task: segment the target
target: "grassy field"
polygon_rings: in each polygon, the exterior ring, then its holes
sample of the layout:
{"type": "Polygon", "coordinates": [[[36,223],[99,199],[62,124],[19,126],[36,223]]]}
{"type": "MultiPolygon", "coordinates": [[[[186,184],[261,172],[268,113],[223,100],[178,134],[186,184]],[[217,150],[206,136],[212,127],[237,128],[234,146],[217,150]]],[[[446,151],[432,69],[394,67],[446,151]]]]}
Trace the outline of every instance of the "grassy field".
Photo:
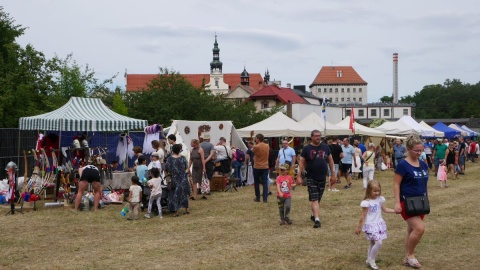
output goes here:
{"type": "MultiPolygon", "coordinates": [[[[98,212],[75,212],[62,208],[48,208],[40,207],[38,211],[28,211],[24,214],[1,215],[2,234],[0,244],[0,269],[366,269],[365,262],[368,243],[365,237],[353,234],[361,213],[360,202],[364,195],[361,181],[356,180],[351,189],[325,193],[321,203],[322,228],[312,229],[306,187],[299,187],[293,192],[291,217],[294,223],[289,226],[279,226],[278,208],[274,197],[270,197],[267,204],[254,202],[254,187],[245,187],[236,192],[213,192],[208,200],[191,201],[190,215],[175,217],[165,213],[162,221],[156,218],[128,221],[120,215],[121,205],[110,205],[98,212]]],[[[424,265],[423,269],[480,269],[479,252],[480,248],[479,217],[477,206],[480,190],[478,177],[480,165],[468,163],[467,173],[458,180],[451,180],[447,189],[438,187],[438,183],[432,174],[429,183],[430,202],[432,213],[426,217],[427,230],[416,252],[418,260],[424,265]]],[[[400,215],[383,214],[387,224],[389,237],[385,241],[376,262],[381,269],[407,269],[401,265],[406,225],[400,215]]],[[[382,188],[388,207],[393,208],[393,171],[377,172],[374,177],[382,183],[382,188]]],[[[9,208],[0,208],[6,212],[9,208]]]]}

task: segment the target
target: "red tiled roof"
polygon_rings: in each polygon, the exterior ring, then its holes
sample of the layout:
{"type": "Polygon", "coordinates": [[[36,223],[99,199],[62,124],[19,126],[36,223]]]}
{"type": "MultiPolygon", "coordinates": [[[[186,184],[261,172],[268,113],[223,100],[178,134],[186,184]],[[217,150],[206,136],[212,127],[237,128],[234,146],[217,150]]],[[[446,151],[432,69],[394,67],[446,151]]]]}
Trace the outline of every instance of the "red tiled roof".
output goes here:
{"type": "MultiPolygon", "coordinates": [[[[159,74],[127,74],[126,79],[127,82],[126,89],[127,92],[131,92],[138,91],[142,89],[147,88],[147,84],[159,74]]],[[[205,84],[208,84],[210,81],[210,74],[180,74],[187,80],[195,87],[200,88],[202,84],[203,79],[205,78],[205,84]]],[[[264,85],[263,78],[260,73],[250,73],[250,87],[256,90],[260,90],[264,85]]],[[[235,87],[241,83],[240,73],[236,74],[223,74],[224,78],[224,82],[229,85],[232,90],[235,87]]]]}
{"type": "Polygon", "coordinates": [[[290,103],[295,103],[308,104],[309,102],[304,99],[294,92],[292,89],[279,87],[278,85],[269,85],[256,92],[250,96],[250,99],[273,98],[277,98],[278,99],[283,103],[285,104],[290,103]]]}
{"type": "Polygon", "coordinates": [[[363,80],[353,68],[352,66],[323,66],[314,80],[310,87],[313,85],[334,85],[363,84],[367,84],[367,82],[363,80]],[[337,76],[337,71],[341,71],[342,75],[341,77],[337,76]]]}

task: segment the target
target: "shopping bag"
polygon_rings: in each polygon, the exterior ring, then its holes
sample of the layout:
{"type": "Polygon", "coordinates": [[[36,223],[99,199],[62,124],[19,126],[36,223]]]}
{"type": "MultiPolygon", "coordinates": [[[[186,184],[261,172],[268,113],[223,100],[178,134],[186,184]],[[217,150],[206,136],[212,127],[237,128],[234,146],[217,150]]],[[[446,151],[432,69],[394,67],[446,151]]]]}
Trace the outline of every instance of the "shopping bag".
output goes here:
{"type": "Polygon", "coordinates": [[[201,192],[202,194],[206,194],[210,193],[210,184],[208,179],[206,175],[207,174],[203,174],[201,186],[201,192]]]}

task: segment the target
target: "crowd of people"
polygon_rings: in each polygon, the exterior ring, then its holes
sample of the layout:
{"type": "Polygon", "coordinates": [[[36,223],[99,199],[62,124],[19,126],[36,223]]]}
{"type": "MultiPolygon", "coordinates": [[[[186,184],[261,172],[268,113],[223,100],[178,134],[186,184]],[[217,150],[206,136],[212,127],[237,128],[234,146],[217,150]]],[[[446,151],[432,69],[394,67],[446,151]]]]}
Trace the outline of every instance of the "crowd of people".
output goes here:
{"type": "MultiPolygon", "coordinates": [[[[294,222],[290,219],[292,192],[296,185],[306,185],[311,209],[311,219],[314,228],[321,228],[320,211],[320,202],[326,189],[332,192],[338,192],[336,185],[342,183],[340,179],[345,178],[344,190],[352,188],[352,179],[363,179],[364,199],[360,204],[362,211],[360,221],[354,233],[359,234],[364,232],[369,243],[366,264],[373,269],[378,269],[376,258],[384,240],[387,236],[387,227],[380,212],[400,214],[407,224],[404,265],[419,269],[421,265],[415,256],[415,249],[425,231],[424,214],[418,215],[406,214],[405,199],[414,196],[428,196],[427,184],[430,174],[434,174],[439,181],[441,187],[448,187],[447,178],[457,179],[458,175],[465,174],[467,161],[477,162],[480,147],[474,140],[461,138],[449,141],[448,139],[422,139],[415,135],[411,135],[404,141],[397,139],[390,145],[391,153],[384,149],[384,141],[377,146],[372,142],[368,142],[367,148],[357,139],[351,145],[349,138],[328,137],[323,143],[320,130],[312,130],[309,142],[297,154],[287,138],[282,139],[279,151],[275,154],[262,134],[258,134],[254,137],[255,142],[249,141],[246,153],[234,146],[228,146],[225,138],[221,137],[215,145],[211,143],[209,134],[203,134],[200,140],[194,139],[190,142],[190,149],[183,144],[177,144],[175,135],[168,135],[168,141],[172,148],[166,149],[164,142],[153,141],[152,146],[156,151],[152,153],[149,165],[138,147],[134,148],[137,158],[134,169],[136,173],[132,178],[129,197],[130,211],[129,219],[138,219],[139,208],[148,207],[144,218],[152,218],[153,207],[157,206],[159,218],[163,218],[161,201],[163,188],[168,189],[168,199],[167,210],[175,216],[179,216],[179,210],[184,209],[183,214],[189,214],[189,201],[198,199],[199,191],[202,181],[209,181],[216,174],[237,179],[237,185],[244,185],[247,181],[240,172],[242,167],[251,166],[253,171],[254,201],[267,203],[270,195],[270,178],[276,175],[276,197],[279,211],[280,225],[290,225],[294,222]],[[375,171],[394,168],[394,208],[386,207],[380,183],[374,179],[375,171]]],[[[80,175],[79,194],[91,183],[99,195],[99,173],[95,166],[86,165],[79,170],[80,175]]],[[[76,199],[75,210],[79,207],[81,195],[76,199]]],[[[207,191],[201,191],[202,199],[207,199],[207,191]]],[[[99,197],[95,196],[95,209],[97,209],[99,197]]]]}

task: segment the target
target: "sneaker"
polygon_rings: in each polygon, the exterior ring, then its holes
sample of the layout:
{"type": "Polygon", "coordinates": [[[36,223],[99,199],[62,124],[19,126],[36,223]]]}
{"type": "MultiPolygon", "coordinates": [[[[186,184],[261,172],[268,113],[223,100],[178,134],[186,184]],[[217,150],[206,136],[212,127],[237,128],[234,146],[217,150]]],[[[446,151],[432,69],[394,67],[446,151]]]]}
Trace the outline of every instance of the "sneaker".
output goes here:
{"type": "Polygon", "coordinates": [[[330,190],[333,192],[338,192],[340,191],[336,188],[330,190]]]}
{"type": "Polygon", "coordinates": [[[254,198],[254,202],[260,202],[260,199],[258,198],[254,198]]]}
{"type": "Polygon", "coordinates": [[[375,269],[379,269],[375,262],[376,261],[370,260],[367,259],[366,263],[367,265],[368,266],[372,269],[377,270],[375,269]]]}
{"type": "Polygon", "coordinates": [[[321,226],[321,225],[320,221],[315,221],[313,228],[320,228],[321,226]]]}
{"type": "Polygon", "coordinates": [[[285,220],[281,220],[279,224],[280,225],[285,225],[285,220]]]}
{"type": "Polygon", "coordinates": [[[163,219],[163,215],[158,217],[160,218],[158,219],[163,219]]]}
{"type": "Polygon", "coordinates": [[[206,200],[207,200],[207,197],[206,196],[202,196],[201,199],[206,200]]]}
{"type": "Polygon", "coordinates": [[[312,215],[311,214],[310,220],[313,222],[315,222],[315,217],[312,215]]]}
{"type": "Polygon", "coordinates": [[[349,189],[350,187],[350,185],[346,185],[345,187],[344,185],[344,189],[349,189]]]}
{"type": "Polygon", "coordinates": [[[152,218],[151,217],[150,214],[145,214],[144,217],[148,219],[152,218]]]}
{"type": "Polygon", "coordinates": [[[285,222],[289,225],[291,225],[293,222],[289,219],[291,218],[285,217],[285,222]]]}

